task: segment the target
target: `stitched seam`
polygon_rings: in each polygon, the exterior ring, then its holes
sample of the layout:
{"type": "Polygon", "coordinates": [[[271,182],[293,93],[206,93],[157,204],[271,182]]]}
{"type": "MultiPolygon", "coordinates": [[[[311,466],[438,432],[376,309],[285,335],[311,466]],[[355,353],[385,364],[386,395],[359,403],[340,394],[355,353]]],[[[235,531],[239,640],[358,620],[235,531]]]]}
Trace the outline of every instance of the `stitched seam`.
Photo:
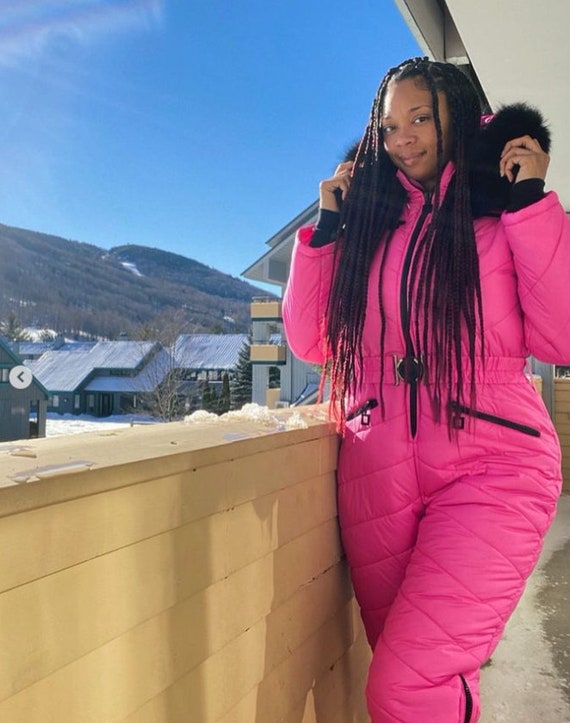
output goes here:
{"type": "Polygon", "coordinates": [[[471,534],[471,536],[476,537],[484,544],[495,552],[506,561],[524,582],[525,577],[513,562],[499,549],[486,540],[481,537],[468,527],[450,515],[440,510],[441,514],[471,534]]]}
{"type": "Polygon", "coordinates": [[[380,564],[386,560],[397,558],[410,553],[410,551],[414,549],[413,547],[409,547],[402,551],[398,552],[389,552],[383,557],[374,561],[351,566],[354,570],[358,570],[380,564]]]}
{"type": "Polygon", "coordinates": [[[492,493],[488,490],[477,486],[475,482],[464,478],[463,482],[475,488],[480,492],[487,496],[491,499],[499,502],[511,511],[516,513],[520,517],[524,518],[537,534],[541,535],[541,531],[537,527],[533,520],[528,516],[526,515],[524,511],[517,508],[513,505],[505,502],[502,498],[492,493]]]}
{"type": "MultiPolygon", "coordinates": [[[[461,649],[464,653],[472,658],[477,666],[479,666],[481,662],[477,656],[460,644],[457,643],[456,639],[445,630],[437,620],[436,620],[416,603],[400,590],[400,594],[405,601],[406,601],[440,630],[451,643],[461,649]]],[[[410,669],[414,670],[416,674],[421,675],[418,671],[414,669],[411,665],[407,664],[410,669]]],[[[433,681],[429,681],[432,685],[433,685],[433,681]]],[[[425,680],[429,680],[426,677],[425,680]]]]}
{"type": "Polygon", "coordinates": [[[463,582],[453,575],[438,562],[424,551],[422,548],[416,548],[417,554],[423,555],[448,576],[458,584],[472,596],[474,600],[476,600],[492,610],[500,621],[504,623],[504,619],[489,601],[481,599],[480,597],[463,582]]]}
{"type": "Polygon", "coordinates": [[[381,515],[376,514],[364,520],[360,520],[357,522],[352,522],[347,525],[343,525],[343,530],[349,530],[359,526],[365,524],[376,521],[385,520],[391,517],[398,515],[407,510],[415,505],[416,501],[412,501],[414,502],[409,502],[406,506],[392,512],[387,512],[381,515]]]}

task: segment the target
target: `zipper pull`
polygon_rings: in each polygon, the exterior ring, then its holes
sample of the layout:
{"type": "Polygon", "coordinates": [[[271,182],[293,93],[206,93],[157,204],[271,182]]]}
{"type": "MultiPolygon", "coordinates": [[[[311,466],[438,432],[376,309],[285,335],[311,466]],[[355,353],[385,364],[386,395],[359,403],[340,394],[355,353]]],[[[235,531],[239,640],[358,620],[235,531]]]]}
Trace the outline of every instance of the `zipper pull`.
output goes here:
{"type": "Polygon", "coordinates": [[[370,426],[370,410],[378,406],[378,403],[376,399],[369,399],[366,403],[361,409],[361,422],[362,426],[370,426]]]}
{"type": "Polygon", "coordinates": [[[378,401],[375,399],[368,399],[365,403],[355,410],[346,416],[346,421],[350,421],[361,415],[361,424],[364,426],[368,426],[370,423],[370,416],[369,411],[374,408],[378,407],[378,401]]]}

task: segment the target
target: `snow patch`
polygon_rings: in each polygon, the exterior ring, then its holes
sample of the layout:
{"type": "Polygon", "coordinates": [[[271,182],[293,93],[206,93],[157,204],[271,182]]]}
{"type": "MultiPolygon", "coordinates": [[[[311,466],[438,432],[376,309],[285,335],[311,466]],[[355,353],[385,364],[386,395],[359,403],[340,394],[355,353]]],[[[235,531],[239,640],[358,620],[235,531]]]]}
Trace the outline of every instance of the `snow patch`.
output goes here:
{"type": "Polygon", "coordinates": [[[240,410],[230,411],[220,416],[203,410],[199,410],[185,417],[183,421],[187,424],[222,424],[235,421],[246,421],[255,423],[267,427],[276,428],[281,430],[292,429],[303,429],[308,427],[307,422],[303,419],[298,411],[285,419],[282,417],[277,417],[268,407],[259,405],[254,403],[250,403],[244,405],[240,410]]]}
{"type": "Polygon", "coordinates": [[[47,414],[46,423],[46,437],[52,437],[96,431],[97,432],[105,432],[130,427],[137,425],[163,423],[159,419],[148,416],[138,415],[115,415],[103,418],[86,415],[75,415],[69,414],[59,415],[51,412],[47,414]]]}
{"type": "Polygon", "coordinates": [[[120,261],[121,265],[124,269],[129,271],[135,275],[135,276],[142,277],[143,275],[138,269],[135,263],[124,261],[120,261]]]}

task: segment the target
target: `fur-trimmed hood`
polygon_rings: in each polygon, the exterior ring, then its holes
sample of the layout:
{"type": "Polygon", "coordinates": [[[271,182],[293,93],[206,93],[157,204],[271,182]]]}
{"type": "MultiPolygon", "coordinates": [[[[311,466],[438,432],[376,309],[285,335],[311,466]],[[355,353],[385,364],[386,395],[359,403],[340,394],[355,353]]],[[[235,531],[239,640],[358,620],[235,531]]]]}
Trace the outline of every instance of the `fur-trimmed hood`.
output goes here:
{"type": "Polygon", "coordinates": [[[500,214],[506,207],[510,198],[511,184],[506,177],[501,178],[499,174],[499,163],[501,152],[508,141],[528,134],[537,140],[545,152],[549,153],[551,145],[550,132],[542,115],[537,109],[525,103],[518,103],[503,106],[493,115],[483,117],[478,139],[474,145],[471,157],[471,180],[473,217],[500,214]]]}

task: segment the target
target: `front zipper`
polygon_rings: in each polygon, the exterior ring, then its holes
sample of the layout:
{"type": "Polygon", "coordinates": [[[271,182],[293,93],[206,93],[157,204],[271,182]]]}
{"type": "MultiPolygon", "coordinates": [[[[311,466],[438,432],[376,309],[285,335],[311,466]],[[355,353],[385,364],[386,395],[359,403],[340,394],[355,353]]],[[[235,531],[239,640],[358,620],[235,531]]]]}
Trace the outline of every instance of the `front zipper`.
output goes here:
{"type": "MultiPolygon", "coordinates": [[[[432,209],[431,194],[424,193],[424,204],[411,236],[407,251],[404,260],[400,290],[400,305],[402,329],[404,338],[407,358],[416,358],[410,331],[410,313],[408,301],[408,278],[415,248],[426,219],[432,209]]],[[[417,432],[418,379],[408,381],[410,400],[410,431],[413,439],[417,432]]]]}
{"type": "Polygon", "coordinates": [[[541,433],[538,429],[501,417],[453,402],[451,408],[455,415],[453,422],[454,429],[462,429],[464,426],[464,421],[461,415],[471,416],[478,419],[509,428],[527,435],[536,437],[540,437],[541,433]]]}
{"type": "Polygon", "coordinates": [[[370,423],[370,410],[376,408],[378,405],[378,401],[375,399],[369,399],[362,405],[355,410],[350,413],[346,416],[346,421],[350,421],[354,419],[359,416],[361,416],[361,424],[364,426],[368,426],[370,423]]]}
{"type": "Polygon", "coordinates": [[[472,694],[470,690],[469,686],[464,676],[460,674],[460,676],[462,683],[466,699],[465,712],[465,716],[464,723],[470,723],[473,710],[473,701],[472,694]]]}

